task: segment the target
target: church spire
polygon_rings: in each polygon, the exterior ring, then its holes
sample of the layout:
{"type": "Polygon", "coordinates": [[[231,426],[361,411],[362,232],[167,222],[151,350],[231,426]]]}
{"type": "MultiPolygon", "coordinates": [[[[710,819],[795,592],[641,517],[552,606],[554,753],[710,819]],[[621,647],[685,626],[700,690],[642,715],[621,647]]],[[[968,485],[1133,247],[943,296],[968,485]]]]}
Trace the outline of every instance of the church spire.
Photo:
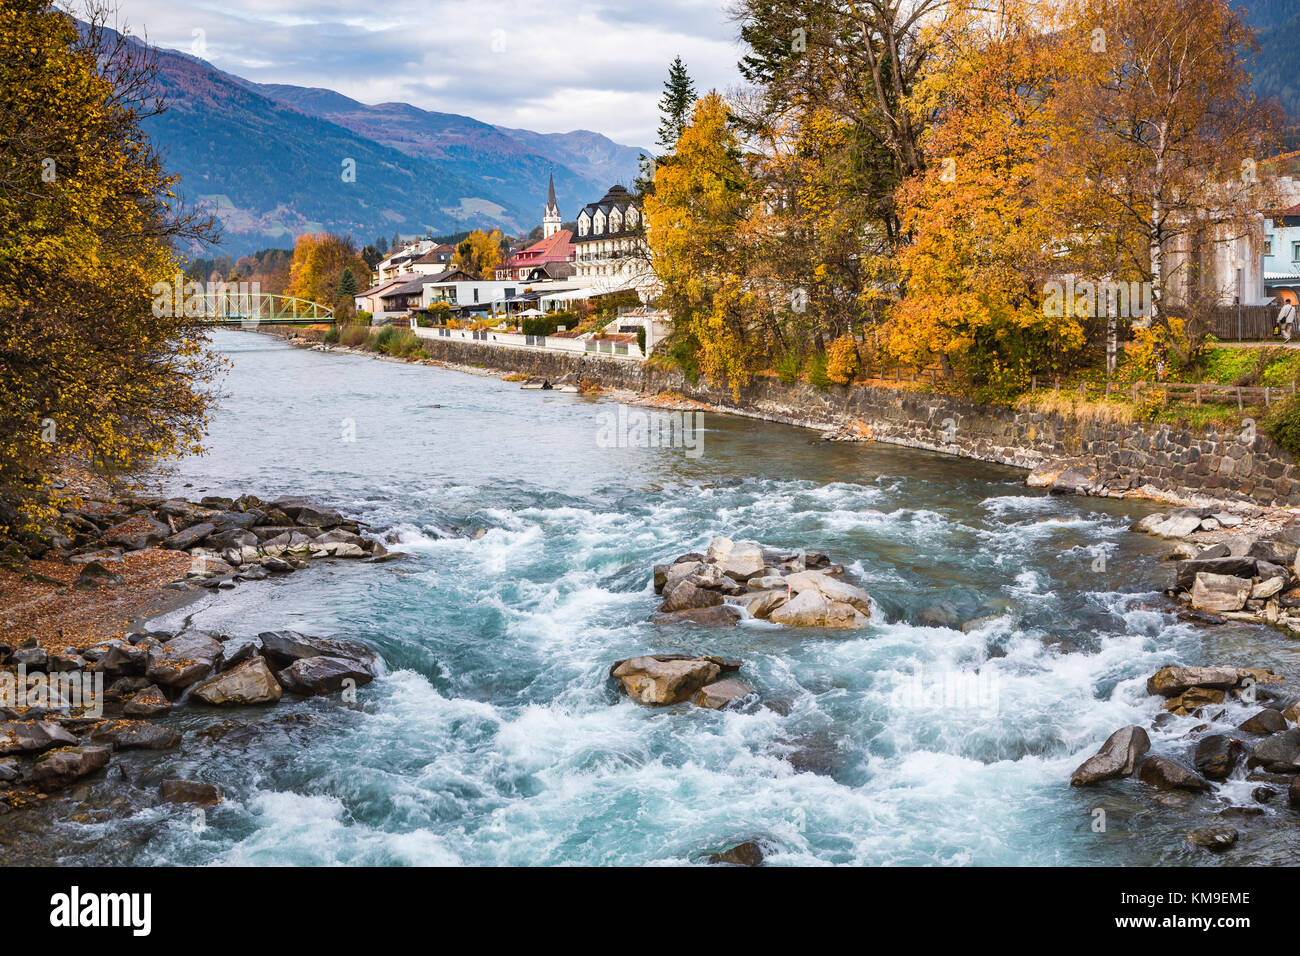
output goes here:
{"type": "Polygon", "coordinates": [[[549,179],[547,203],[543,220],[543,237],[548,238],[560,230],[563,222],[558,206],[555,193],[552,167],[549,179]]]}

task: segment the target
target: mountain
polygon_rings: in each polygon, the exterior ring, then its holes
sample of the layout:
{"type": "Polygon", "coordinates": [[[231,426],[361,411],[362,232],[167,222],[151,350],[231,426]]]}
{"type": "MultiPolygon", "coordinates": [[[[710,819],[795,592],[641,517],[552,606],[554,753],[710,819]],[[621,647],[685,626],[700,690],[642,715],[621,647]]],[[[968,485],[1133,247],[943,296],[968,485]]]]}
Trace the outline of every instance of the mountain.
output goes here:
{"type": "Polygon", "coordinates": [[[579,208],[587,202],[598,200],[613,184],[632,185],[639,170],[641,155],[655,155],[649,150],[617,144],[601,134],[586,130],[578,130],[566,133],[543,134],[525,130],[496,127],[498,131],[540,152],[572,167],[587,170],[603,183],[599,195],[579,204],[579,208]]]}
{"type": "Polygon", "coordinates": [[[1300,95],[1300,78],[1297,74],[1295,43],[1300,34],[1300,13],[1294,0],[1250,0],[1236,4],[1245,14],[1247,21],[1257,32],[1259,48],[1251,64],[1254,92],[1263,99],[1275,98],[1286,114],[1290,129],[1287,136],[1289,148],[1295,149],[1300,143],[1300,95]]]}
{"type": "Polygon", "coordinates": [[[378,236],[440,234],[481,227],[523,234],[540,221],[551,171],[566,216],[602,195],[614,181],[632,179],[640,151],[587,132],[547,135],[520,131],[519,137],[469,117],[425,111],[401,102],[369,106],[329,90],[254,83],[221,71],[188,54],[158,48],[158,85],[169,109],[145,122],[145,130],[162,153],[167,170],[181,177],[180,193],[189,201],[206,204],[222,220],[224,236],[219,251],[236,256],[271,246],[289,247],[298,233],[323,229],[349,235],[362,244],[378,236]],[[345,181],[345,160],[355,161],[355,181],[345,181]]]}
{"type": "Polygon", "coordinates": [[[539,218],[547,194],[548,176],[553,173],[562,211],[575,215],[579,208],[603,195],[613,183],[635,173],[639,149],[621,146],[596,133],[542,134],[498,128],[466,116],[426,111],[402,102],[366,105],[328,90],[283,85],[249,84],[253,89],[307,114],[330,121],[364,137],[414,157],[431,160],[459,176],[480,180],[492,195],[539,218]]]}

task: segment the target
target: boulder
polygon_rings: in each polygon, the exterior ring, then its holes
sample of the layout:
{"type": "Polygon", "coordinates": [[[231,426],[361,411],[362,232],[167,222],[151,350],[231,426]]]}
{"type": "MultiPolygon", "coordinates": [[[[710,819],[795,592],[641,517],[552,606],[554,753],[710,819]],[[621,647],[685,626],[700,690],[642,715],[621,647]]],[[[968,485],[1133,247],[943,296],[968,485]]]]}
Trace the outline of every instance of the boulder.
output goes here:
{"type": "Polygon", "coordinates": [[[1266,580],[1261,581],[1253,586],[1250,594],[1251,599],[1267,599],[1274,596],[1282,591],[1286,583],[1286,579],[1280,576],[1275,576],[1266,580]]]}
{"type": "Polygon", "coordinates": [[[106,678],[111,679],[126,676],[142,676],[148,667],[150,648],[146,646],[115,644],[108,648],[92,667],[92,671],[105,673],[106,678]]]}
{"type": "Polygon", "coordinates": [[[1149,756],[1141,764],[1138,771],[1138,777],[1142,782],[1161,790],[1182,790],[1201,792],[1209,790],[1212,786],[1201,776],[1166,757],[1158,756],[1149,756]]]}
{"type": "Polygon", "coordinates": [[[56,723],[39,721],[0,723],[0,756],[15,753],[34,753],[53,748],[77,743],[77,738],[56,723]]]}
{"type": "Polygon", "coordinates": [[[751,617],[765,619],[769,617],[772,612],[786,603],[790,598],[789,593],[783,589],[777,590],[755,591],[733,599],[731,603],[745,609],[751,617]]]}
{"type": "Polygon", "coordinates": [[[718,853],[711,854],[708,858],[708,863],[712,865],[729,865],[755,867],[762,865],[764,857],[761,849],[756,842],[748,841],[718,853]]]}
{"type": "Polygon", "coordinates": [[[11,652],[9,663],[16,667],[22,664],[29,672],[36,671],[45,671],[48,664],[48,653],[40,647],[25,647],[11,652]]]}
{"type": "Polygon", "coordinates": [[[1263,539],[1252,542],[1247,551],[1247,556],[1252,557],[1280,566],[1289,566],[1296,560],[1297,552],[1297,544],[1276,540],[1263,539]]]}
{"type": "Polygon", "coordinates": [[[1070,786],[1090,786],[1104,781],[1132,775],[1140,762],[1150,749],[1150,740],[1146,731],[1139,726],[1131,725],[1114,732],[1096,753],[1077,768],[1071,778],[1070,786]]]}
{"type": "Polygon", "coordinates": [[[862,589],[820,571],[806,571],[789,575],[784,581],[790,590],[797,594],[811,589],[816,591],[832,602],[848,604],[854,607],[868,617],[872,609],[870,596],[862,589]]]}
{"type": "Polygon", "coordinates": [[[275,674],[283,689],[300,696],[313,696],[340,691],[346,686],[358,687],[370,683],[374,676],[365,665],[355,660],[340,657],[324,656],[315,656],[299,659],[275,674]]]}
{"type": "Polygon", "coordinates": [[[11,758],[0,759],[0,784],[11,784],[17,781],[22,775],[22,767],[18,760],[11,758]]]}
{"type": "Polygon", "coordinates": [[[713,540],[708,549],[707,560],[715,564],[726,575],[740,582],[744,582],[761,573],[767,565],[761,547],[753,542],[734,542],[724,537],[718,537],[713,540]]]}
{"type": "Polygon", "coordinates": [[[1192,590],[1197,574],[1206,573],[1252,579],[1257,576],[1258,568],[1256,559],[1247,557],[1230,557],[1203,559],[1198,558],[1179,562],[1176,566],[1175,589],[1181,591],[1192,590]]]}
{"type": "Polygon", "coordinates": [[[1149,527],[1148,533],[1167,538],[1182,538],[1199,530],[1202,519],[1198,513],[1176,512],[1166,519],[1149,527]]]}
{"type": "Polygon", "coordinates": [[[705,567],[704,563],[699,561],[683,561],[679,560],[666,568],[664,583],[661,593],[669,592],[689,576],[705,567]]]}
{"type": "Polygon", "coordinates": [[[212,806],[221,802],[222,796],[219,788],[211,784],[175,779],[167,779],[160,784],[159,795],[162,800],[175,803],[192,803],[204,806],[212,806]]]}
{"type": "Polygon", "coordinates": [[[1187,835],[1187,841],[1193,845],[1217,852],[1221,852],[1232,847],[1238,841],[1238,831],[1231,827],[1213,826],[1195,829],[1187,835]]]}
{"type": "Polygon", "coordinates": [[[1300,729],[1292,728],[1267,736],[1257,743],[1247,759],[1247,766],[1252,769],[1258,767],[1273,773],[1294,774],[1300,772],[1300,729]]]}
{"type": "Polygon", "coordinates": [[[230,671],[207,679],[194,686],[191,691],[191,696],[209,704],[220,706],[267,704],[278,702],[282,694],[281,686],[263,658],[255,657],[240,664],[230,671]]]}
{"type": "Polygon", "coordinates": [[[263,632],[258,635],[264,656],[276,667],[287,666],[297,661],[318,657],[340,658],[361,664],[372,677],[379,674],[379,656],[373,649],[361,643],[343,639],[315,637],[288,630],[263,632]]]}
{"type": "Polygon", "coordinates": [[[298,524],[325,529],[336,527],[344,522],[343,516],[338,512],[330,508],[320,507],[300,499],[285,499],[273,503],[273,506],[286,514],[298,524]]]}
{"type": "Polygon", "coordinates": [[[667,626],[677,624],[692,624],[702,626],[735,626],[743,616],[738,607],[724,604],[705,608],[691,609],[667,613],[657,613],[651,616],[651,622],[658,626],[667,626]]]}
{"type": "Polygon", "coordinates": [[[1291,808],[1296,809],[1300,809],[1300,776],[1293,777],[1288,787],[1288,803],[1291,808]]]}
{"type": "Polygon", "coordinates": [[[259,638],[230,638],[222,642],[220,655],[216,666],[218,671],[225,671],[252,658],[257,655],[262,646],[259,638]]]}
{"type": "Polygon", "coordinates": [[[125,578],[121,575],[109,570],[97,561],[91,561],[84,565],[78,577],[71,587],[77,590],[93,590],[103,587],[117,586],[124,583],[125,578]]]}
{"type": "Polygon", "coordinates": [[[129,717],[139,717],[146,718],[158,716],[169,712],[173,707],[156,685],[150,684],[135,693],[123,706],[123,713],[129,717]]]}
{"type": "MultiPolygon", "coordinates": [[[[780,588],[782,589],[786,588],[786,583],[784,578],[781,574],[764,573],[760,575],[752,578],[747,581],[747,587],[752,590],[767,590],[780,588]]],[[[765,572],[772,570],[765,568],[765,572]]]]}
{"type": "Polygon", "coordinates": [[[656,594],[661,594],[666,583],[668,570],[672,566],[665,564],[656,564],[653,568],[653,589],[656,594]]]}
{"type": "Polygon", "coordinates": [[[201,544],[211,535],[217,531],[216,526],[210,522],[203,522],[183,529],[160,542],[164,548],[175,550],[187,551],[201,544]]]}
{"type": "Polygon", "coordinates": [[[95,727],[90,738],[95,744],[109,744],[116,750],[140,749],[155,750],[172,749],[181,743],[181,734],[175,730],[142,720],[117,720],[104,722],[95,727]]]}
{"type": "Polygon", "coordinates": [[[1242,610],[1251,594],[1253,584],[1250,579],[1227,575],[1204,572],[1197,572],[1191,592],[1191,604],[1193,608],[1219,612],[1242,610]]]}
{"type": "Polygon", "coordinates": [[[664,592],[664,600],[660,608],[660,613],[669,613],[678,611],[709,607],[723,604],[723,596],[719,591],[699,587],[689,579],[682,581],[664,592]]]}
{"type": "Polygon", "coordinates": [[[1194,753],[1193,762],[1197,771],[1210,780],[1225,780],[1239,764],[1247,749],[1243,741],[1221,734],[1205,736],[1198,744],[1194,753]]]}
{"type": "Polygon", "coordinates": [[[1195,713],[1199,708],[1212,704],[1222,704],[1225,698],[1225,692],[1221,690],[1201,687],[1193,687],[1175,697],[1168,699],[1165,704],[1165,710],[1178,715],[1189,715],[1195,713]]]}
{"type": "Polygon", "coordinates": [[[1174,697],[1193,687],[1202,687],[1226,690],[1236,686],[1240,678],[1239,668],[1234,667],[1218,666],[1210,667],[1188,667],[1166,666],[1147,680],[1147,693],[1168,697],[1174,697]]]}
{"type": "Polygon", "coordinates": [[[110,747],[83,746],[67,748],[51,751],[35,759],[27,782],[34,788],[43,791],[50,791],[63,788],[101,769],[108,764],[110,757],[110,747]]]}
{"type": "Polygon", "coordinates": [[[734,702],[754,693],[754,689],[736,678],[725,678],[703,686],[695,695],[693,699],[695,705],[709,709],[721,709],[734,702]]]}
{"type": "Polygon", "coordinates": [[[173,638],[159,648],[148,650],[148,665],[144,674],[157,684],[178,689],[190,686],[210,674],[221,654],[221,644],[211,636],[199,631],[187,631],[173,638]]]}
{"type": "Polygon", "coordinates": [[[769,620],[790,627],[821,627],[845,629],[863,626],[868,623],[868,618],[850,604],[831,601],[818,589],[808,588],[770,613],[769,620]]]}
{"type": "Polygon", "coordinates": [[[648,656],[625,660],[615,667],[613,674],[629,697],[642,703],[656,705],[671,705],[690,699],[697,691],[716,680],[722,669],[714,662],[704,659],[674,659],[664,660],[648,656]]]}
{"type": "Polygon", "coordinates": [[[1250,734],[1261,735],[1268,735],[1286,730],[1287,722],[1282,713],[1276,710],[1264,708],[1239,725],[1239,729],[1250,734]]]}
{"type": "Polygon", "coordinates": [[[50,652],[47,656],[47,672],[52,673],[75,672],[84,670],[88,664],[85,659],[70,648],[59,651],[50,652]]]}
{"type": "Polygon", "coordinates": [[[103,539],[105,543],[120,546],[128,550],[141,550],[157,545],[172,534],[171,527],[158,521],[147,513],[141,512],[110,528],[104,532],[103,539]]]}

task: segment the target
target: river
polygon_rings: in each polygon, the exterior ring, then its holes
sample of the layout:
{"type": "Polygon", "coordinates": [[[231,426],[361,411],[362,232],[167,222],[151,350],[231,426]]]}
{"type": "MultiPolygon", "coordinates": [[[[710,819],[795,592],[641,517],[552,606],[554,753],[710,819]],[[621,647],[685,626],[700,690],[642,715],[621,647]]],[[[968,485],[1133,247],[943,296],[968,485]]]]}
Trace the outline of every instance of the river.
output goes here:
{"type": "MultiPolygon", "coordinates": [[[[1071,791],[1068,774],[1118,726],[1151,721],[1159,702],[1145,693],[1145,678],[1163,664],[1229,662],[1299,672],[1293,643],[1254,626],[1200,628],[1178,622],[1157,593],[1171,575],[1159,541],[1126,530],[1149,506],[1133,502],[1048,496],[1023,486],[1023,471],[881,444],[830,444],[801,429],[708,413],[700,456],[675,448],[602,448],[596,437],[607,399],[523,389],[490,376],[289,348],[271,336],[219,331],[215,344],[232,362],[205,456],[182,461],[166,485],[178,494],[307,494],[399,536],[408,560],[377,566],[335,562],[219,595],[187,610],[195,626],[238,636],[281,627],[366,640],[382,652],[388,672],[348,703],[322,697],[237,715],[189,707],[168,720],[187,734],[178,751],[118,757],[140,793],[176,775],[220,784],[226,800],[203,813],[138,804],[112,780],[96,786],[101,813],[43,815],[41,837],[64,862],[160,864],[681,864],[744,839],[760,839],[772,864],[1130,864],[1215,862],[1182,839],[1201,816],[1134,783],[1071,791]],[[878,604],[870,628],[853,632],[787,631],[758,621],[724,630],[654,627],[650,566],[705,547],[713,534],[829,553],[878,604]],[[644,707],[619,696],[606,680],[611,662],[642,652],[698,651],[740,658],[761,699],[736,711],[644,707]],[[921,612],[938,607],[952,626],[925,626],[921,612]],[[1096,833],[1094,808],[1106,809],[1106,830],[1096,833]],[[450,524],[482,537],[446,536],[450,524]]],[[[1239,845],[1232,863],[1291,861],[1296,838],[1278,834],[1239,845]]],[[[1155,752],[1173,749],[1196,721],[1180,717],[1153,734],[1155,752]]],[[[1225,788],[1235,803],[1248,804],[1250,783],[1225,788]]]]}

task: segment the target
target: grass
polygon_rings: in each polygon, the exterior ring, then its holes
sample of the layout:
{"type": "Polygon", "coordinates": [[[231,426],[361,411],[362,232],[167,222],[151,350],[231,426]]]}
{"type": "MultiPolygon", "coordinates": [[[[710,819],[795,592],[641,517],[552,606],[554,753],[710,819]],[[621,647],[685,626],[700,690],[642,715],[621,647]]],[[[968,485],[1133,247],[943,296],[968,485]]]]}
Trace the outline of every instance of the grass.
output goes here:
{"type": "Polygon", "coordinates": [[[1130,424],[1137,416],[1137,408],[1133,404],[1114,400],[1086,401],[1073,392],[1042,391],[1023,396],[1015,403],[1019,410],[1032,410],[1055,415],[1081,422],[1100,422],[1110,424],[1130,424]]]}

